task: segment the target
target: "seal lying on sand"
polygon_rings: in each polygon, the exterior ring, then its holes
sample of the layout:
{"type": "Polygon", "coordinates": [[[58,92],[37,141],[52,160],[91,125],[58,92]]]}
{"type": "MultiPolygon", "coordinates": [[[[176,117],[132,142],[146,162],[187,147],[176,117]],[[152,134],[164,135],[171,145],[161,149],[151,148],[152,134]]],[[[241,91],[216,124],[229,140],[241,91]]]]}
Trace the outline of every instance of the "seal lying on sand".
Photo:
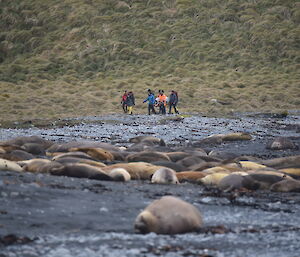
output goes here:
{"type": "Polygon", "coordinates": [[[160,199],[153,202],[143,211],[138,215],[135,221],[134,228],[137,233],[148,233],[153,232],[159,234],[175,234],[191,232],[199,230],[203,224],[201,215],[198,209],[192,205],[178,198],[171,196],[165,196],[160,199]]]}

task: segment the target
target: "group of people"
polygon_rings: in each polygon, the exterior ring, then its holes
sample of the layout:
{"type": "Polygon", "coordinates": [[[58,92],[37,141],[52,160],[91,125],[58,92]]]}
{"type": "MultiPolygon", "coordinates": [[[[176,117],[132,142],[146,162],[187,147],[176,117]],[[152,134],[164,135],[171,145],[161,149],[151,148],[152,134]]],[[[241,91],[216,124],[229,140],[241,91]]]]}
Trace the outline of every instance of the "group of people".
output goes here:
{"type": "MultiPolygon", "coordinates": [[[[169,105],[169,110],[168,114],[172,114],[172,107],[177,115],[179,113],[176,107],[178,102],[178,94],[176,91],[172,90],[168,98],[164,93],[164,90],[159,90],[159,93],[157,97],[155,97],[154,93],[150,88],[146,91],[148,92],[148,97],[142,102],[144,103],[148,102],[148,114],[150,115],[151,113],[156,114],[166,114],[166,106],[169,105]],[[155,109],[155,106],[156,107],[160,108],[159,109],[158,113],[155,109]]],[[[129,92],[125,91],[122,97],[122,101],[121,102],[124,113],[134,114],[133,113],[133,107],[135,104],[135,99],[134,95],[132,91],[129,92]]]]}

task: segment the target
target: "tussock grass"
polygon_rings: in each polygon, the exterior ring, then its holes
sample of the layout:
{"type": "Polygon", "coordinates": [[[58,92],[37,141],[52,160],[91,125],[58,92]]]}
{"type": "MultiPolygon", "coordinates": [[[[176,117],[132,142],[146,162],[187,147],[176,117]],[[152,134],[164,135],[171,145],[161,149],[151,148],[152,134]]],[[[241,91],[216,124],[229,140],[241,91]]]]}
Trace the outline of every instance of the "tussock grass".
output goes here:
{"type": "Polygon", "coordinates": [[[120,104],[120,97],[125,89],[134,91],[136,98],[135,113],[146,113],[146,104],[141,103],[146,96],[146,90],[150,88],[156,91],[163,88],[168,94],[171,89],[178,90],[180,98],[179,108],[180,112],[200,112],[211,115],[241,111],[273,111],[285,109],[299,109],[299,24],[300,20],[299,3],[291,0],[234,1],[208,0],[197,0],[135,1],[103,0],[25,1],[0,1],[0,96],[1,120],[31,119],[38,118],[61,118],[82,115],[98,115],[104,113],[122,112],[120,104]]]}

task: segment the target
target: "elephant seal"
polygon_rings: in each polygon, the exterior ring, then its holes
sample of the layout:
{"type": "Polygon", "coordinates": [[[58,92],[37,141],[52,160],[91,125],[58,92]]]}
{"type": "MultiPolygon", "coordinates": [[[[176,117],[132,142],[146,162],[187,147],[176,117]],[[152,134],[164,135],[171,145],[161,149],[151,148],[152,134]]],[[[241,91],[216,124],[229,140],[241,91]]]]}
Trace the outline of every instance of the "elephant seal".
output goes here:
{"type": "Polygon", "coordinates": [[[142,151],[144,152],[141,152],[129,155],[126,157],[126,161],[129,162],[147,162],[149,163],[157,161],[170,161],[170,159],[166,154],[158,152],[142,151]]]}
{"type": "Polygon", "coordinates": [[[136,137],[130,138],[129,141],[131,143],[139,143],[147,141],[147,142],[151,142],[158,145],[163,146],[165,146],[166,145],[163,139],[158,138],[151,136],[138,136],[136,137]]]}
{"type": "Polygon", "coordinates": [[[0,157],[4,159],[6,159],[12,161],[18,161],[27,160],[35,158],[36,157],[26,151],[20,150],[14,150],[10,152],[2,154],[0,152],[0,157]]]}
{"type": "Polygon", "coordinates": [[[278,137],[276,138],[267,144],[266,149],[277,150],[295,149],[297,149],[297,147],[289,138],[285,137],[278,137]]]}
{"type": "Polygon", "coordinates": [[[113,178],[114,181],[121,181],[125,182],[130,180],[131,178],[130,174],[124,169],[122,168],[116,168],[114,169],[109,172],[109,176],[113,178]]]}
{"type": "Polygon", "coordinates": [[[282,176],[281,176],[270,174],[257,174],[253,173],[246,176],[245,175],[242,184],[244,185],[242,186],[250,190],[266,190],[270,189],[271,186],[276,183],[283,180],[285,176],[283,173],[282,176]]]}
{"type": "Polygon", "coordinates": [[[291,179],[284,179],[281,181],[273,184],[270,189],[271,191],[280,192],[300,192],[300,182],[299,180],[291,179]]]}
{"type": "Polygon", "coordinates": [[[207,186],[217,186],[223,178],[229,175],[229,173],[226,173],[220,172],[218,173],[210,174],[200,179],[198,182],[207,186]]]}
{"type": "Polygon", "coordinates": [[[41,145],[44,149],[46,149],[50,147],[54,144],[54,142],[47,140],[37,136],[20,136],[3,142],[10,145],[16,145],[21,146],[27,143],[32,143],[41,145]]]}
{"type": "Polygon", "coordinates": [[[113,161],[114,160],[114,156],[108,151],[104,149],[100,148],[96,148],[82,147],[79,147],[75,148],[70,148],[69,151],[72,152],[83,152],[87,154],[93,158],[97,160],[113,161]]]}
{"type": "Polygon", "coordinates": [[[234,132],[236,133],[222,134],[218,134],[209,136],[197,142],[196,145],[209,145],[220,144],[227,141],[238,141],[251,140],[252,138],[252,137],[249,133],[241,132],[234,132]]]}
{"type": "Polygon", "coordinates": [[[67,164],[69,165],[64,165],[58,168],[55,168],[50,171],[50,174],[60,176],[64,176],[80,178],[85,178],[99,180],[113,180],[110,176],[99,168],[86,164],[67,164]]]}
{"type": "Polygon", "coordinates": [[[153,202],[142,211],[137,217],[135,221],[134,226],[135,232],[143,234],[153,232],[157,234],[176,234],[192,232],[199,230],[203,224],[202,218],[200,213],[198,209],[192,205],[178,198],[171,196],[165,196],[160,199],[153,202]]]}
{"type": "Polygon", "coordinates": [[[295,155],[297,156],[282,157],[273,159],[265,160],[260,161],[259,163],[266,166],[277,169],[294,168],[300,168],[300,155],[295,155]]]}
{"type": "Polygon", "coordinates": [[[157,170],[153,175],[151,179],[151,183],[162,184],[179,184],[179,182],[177,178],[176,173],[174,170],[167,168],[164,167],[157,170]]]}
{"type": "Polygon", "coordinates": [[[56,161],[63,158],[70,157],[85,159],[97,161],[89,155],[83,152],[79,151],[78,152],[74,152],[60,153],[61,152],[52,153],[53,157],[52,160],[55,161],[56,161]]]}
{"type": "Polygon", "coordinates": [[[176,174],[177,178],[180,183],[183,182],[188,182],[195,183],[200,179],[206,176],[208,174],[205,174],[199,171],[184,171],[182,172],[177,172],[176,174]]]}
{"type": "Polygon", "coordinates": [[[23,170],[21,166],[16,163],[15,162],[4,159],[0,159],[0,171],[13,171],[22,172],[23,170]]]}
{"type": "Polygon", "coordinates": [[[44,156],[46,155],[46,151],[44,150],[46,150],[43,145],[36,143],[26,143],[22,145],[21,148],[25,151],[32,154],[36,155],[40,155],[44,156]]]}
{"type": "Polygon", "coordinates": [[[162,168],[161,166],[157,166],[144,162],[133,162],[131,163],[121,163],[105,166],[107,167],[100,168],[104,171],[109,173],[110,170],[117,168],[124,168],[130,175],[133,180],[137,179],[144,180],[150,180],[151,176],[155,173],[154,172],[160,168],[162,168]]]}
{"type": "Polygon", "coordinates": [[[59,168],[64,166],[63,165],[55,161],[51,161],[47,159],[43,159],[37,158],[36,159],[32,159],[27,161],[19,162],[23,167],[24,171],[35,173],[50,173],[51,170],[55,168],[59,168]]]}
{"type": "Polygon", "coordinates": [[[256,170],[266,168],[266,166],[261,164],[250,161],[239,161],[239,163],[244,170],[256,170]]]}
{"type": "Polygon", "coordinates": [[[239,174],[228,174],[230,175],[226,176],[220,180],[219,185],[218,183],[218,188],[224,191],[229,191],[242,188],[243,186],[243,182],[244,176],[243,176],[239,174]]]}
{"type": "Polygon", "coordinates": [[[110,144],[101,142],[89,141],[71,141],[71,142],[59,144],[53,144],[51,147],[47,148],[47,152],[51,153],[56,152],[67,152],[72,148],[101,148],[110,151],[114,151],[118,152],[119,150],[118,148],[110,144]]]}
{"type": "Polygon", "coordinates": [[[83,163],[98,167],[106,167],[106,165],[105,164],[101,162],[88,159],[79,158],[73,157],[66,157],[62,158],[56,159],[56,162],[58,162],[62,164],[68,164],[83,163]]]}
{"type": "Polygon", "coordinates": [[[284,169],[281,169],[278,171],[286,173],[290,175],[293,175],[300,176],[300,168],[288,168],[284,169]]]}
{"type": "Polygon", "coordinates": [[[170,153],[166,153],[166,154],[170,159],[172,162],[176,162],[192,155],[190,153],[182,152],[168,152],[170,153]]]}

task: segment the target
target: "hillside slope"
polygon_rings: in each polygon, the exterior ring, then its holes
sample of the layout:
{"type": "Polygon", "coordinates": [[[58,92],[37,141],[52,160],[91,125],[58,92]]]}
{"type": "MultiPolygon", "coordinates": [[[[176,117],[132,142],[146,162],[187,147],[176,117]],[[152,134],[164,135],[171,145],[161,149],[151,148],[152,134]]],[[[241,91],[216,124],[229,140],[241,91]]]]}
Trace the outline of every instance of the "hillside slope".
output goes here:
{"type": "Polygon", "coordinates": [[[3,0],[0,3],[0,96],[1,120],[7,120],[36,118],[69,117],[83,115],[94,115],[110,112],[120,112],[120,95],[125,89],[134,91],[137,99],[136,112],[145,112],[146,107],[141,103],[146,94],[146,89],[151,88],[155,90],[162,88],[167,92],[171,89],[177,89],[181,98],[179,109],[185,111],[211,113],[224,113],[232,111],[300,109],[299,70],[299,38],[300,4],[291,0],[224,0],[128,0],[124,1],[108,0],[17,0],[13,1],[3,0]]]}

